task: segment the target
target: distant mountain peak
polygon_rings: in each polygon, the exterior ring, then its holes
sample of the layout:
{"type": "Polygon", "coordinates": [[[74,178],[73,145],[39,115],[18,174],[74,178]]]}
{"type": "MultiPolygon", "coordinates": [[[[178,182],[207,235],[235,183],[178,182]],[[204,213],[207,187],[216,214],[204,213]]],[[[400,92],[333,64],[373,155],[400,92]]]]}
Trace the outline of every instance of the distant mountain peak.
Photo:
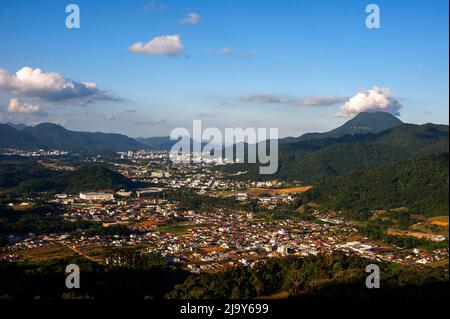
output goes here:
{"type": "Polygon", "coordinates": [[[287,140],[288,142],[327,138],[339,138],[348,135],[354,135],[371,133],[376,134],[404,123],[395,116],[389,113],[378,111],[375,112],[361,112],[341,126],[330,131],[322,133],[308,133],[303,135],[298,138],[291,138],[287,140]]]}
{"type": "Polygon", "coordinates": [[[330,131],[338,134],[351,135],[369,133],[378,133],[385,130],[392,128],[398,125],[403,124],[403,122],[395,116],[389,113],[377,111],[378,112],[362,112],[357,115],[352,119],[348,121],[343,125],[339,127],[334,130],[330,131]]]}
{"type": "Polygon", "coordinates": [[[390,121],[394,123],[402,124],[403,123],[399,118],[395,116],[390,113],[380,111],[377,111],[373,112],[361,112],[358,114],[352,119],[348,122],[355,121],[370,121],[379,120],[390,121]]]}

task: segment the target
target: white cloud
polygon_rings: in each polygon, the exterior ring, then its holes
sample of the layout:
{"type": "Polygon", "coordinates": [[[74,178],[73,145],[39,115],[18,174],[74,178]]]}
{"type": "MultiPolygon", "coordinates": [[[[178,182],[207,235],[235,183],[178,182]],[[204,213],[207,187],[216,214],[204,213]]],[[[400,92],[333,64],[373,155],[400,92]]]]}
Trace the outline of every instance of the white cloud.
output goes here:
{"type": "Polygon", "coordinates": [[[7,121],[17,123],[34,123],[38,122],[44,117],[48,117],[48,113],[41,110],[39,105],[32,104],[28,102],[22,101],[17,98],[11,98],[8,103],[4,108],[0,109],[0,122],[7,121]]]}
{"type": "Polygon", "coordinates": [[[163,11],[168,7],[164,4],[153,0],[151,0],[144,6],[144,10],[147,11],[151,11],[158,10],[163,11]]]}
{"type": "Polygon", "coordinates": [[[151,118],[150,123],[155,124],[161,124],[166,122],[166,120],[158,118],[154,118],[156,119],[152,119],[151,118]]]}
{"type": "Polygon", "coordinates": [[[222,55],[232,54],[234,51],[234,49],[229,47],[225,47],[219,50],[219,54],[222,55]]]}
{"type": "Polygon", "coordinates": [[[54,72],[45,72],[38,68],[34,69],[26,66],[22,68],[13,75],[4,69],[0,69],[0,89],[8,91],[17,96],[24,96],[40,98],[49,101],[59,101],[71,99],[89,98],[90,99],[114,99],[98,89],[96,84],[91,82],[77,82],[63,76],[62,74],[54,72]]]}
{"type": "Polygon", "coordinates": [[[182,24],[189,24],[194,25],[200,23],[202,19],[200,15],[198,13],[193,12],[186,14],[186,15],[181,21],[182,24]]]}
{"type": "Polygon", "coordinates": [[[264,94],[251,94],[240,97],[242,101],[250,103],[256,102],[256,103],[279,104],[286,104],[305,107],[310,106],[321,106],[332,105],[344,102],[347,98],[346,97],[328,96],[320,96],[305,98],[294,98],[287,96],[262,93],[264,94]]]}
{"type": "Polygon", "coordinates": [[[375,86],[373,89],[367,90],[363,90],[359,91],[356,95],[350,98],[345,104],[341,106],[340,111],[335,115],[341,117],[348,117],[356,115],[362,112],[368,112],[381,111],[390,113],[394,115],[400,115],[399,111],[402,107],[399,101],[391,96],[393,91],[389,88],[380,88],[375,86]]]}
{"type": "Polygon", "coordinates": [[[223,56],[228,55],[236,55],[245,57],[247,56],[251,56],[256,54],[256,50],[240,51],[237,50],[231,47],[226,46],[216,51],[215,50],[211,50],[208,52],[212,55],[219,55],[223,56]]]}
{"type": "Polygon", "coordinates": [[[17,98],[10,99],[7,109],[9,113],[35,113],[40,112],[40,108],[38,105],[34,105],[24,102],[19,101],[17,98]]]}
{"type": "Polygon", "coordinates": [[[154,119],[138,121],[134,122],[135,124],[142,125],[152,125],[163,124],[167,122],[166,120],[158,118],[154,118],[154,119]]]}
{"type": "Polygon", "coordinates": [[[159,36],[154,38],[150,41],[146,43],[139,42],[132,45],[129,49],[131,52],[158,55],[162,55],[175,56],[181,53],[183,46],[179,35],[167,35],[165,36],[159,36]]]}

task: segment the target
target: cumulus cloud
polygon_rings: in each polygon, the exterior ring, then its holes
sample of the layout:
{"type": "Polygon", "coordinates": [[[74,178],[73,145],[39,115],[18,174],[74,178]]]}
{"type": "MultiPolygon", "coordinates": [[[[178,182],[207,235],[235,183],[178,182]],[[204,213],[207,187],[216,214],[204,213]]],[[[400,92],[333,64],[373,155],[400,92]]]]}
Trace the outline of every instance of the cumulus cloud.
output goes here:
{"type": "Polygon", "coordinates": [[[5,121],[13,122],[34,123],[43,117],[47,117],[49,114],[41,110],[40,106],[27,102],[23,101],[17,98],[11,98],[5,106],[0,109],[0,122],[5,121]]]}
{"type": "Polygon", "coordinates": [[[183,49],[182,41],[179,35],[166,35],[164,36],[159,36],[154,38],[150,41],[146,43],[138,42],[129,47],[130,52],[139,53],[158,55],[162,55],[175,56],[181,53],[183,49]]]}
{"type": "Polygon", "coordinates": [[[20,101],[16,98],[12,98],[9,102],[7,109],[8,112],[13,113],[35,113],[40,112],[40,108],[38,105],[34,105],[24,102],[20,101]]]}
{"type": "Polygon", "coordinates": [[[187,13],[185,17],[180,21],[183,24],[189,24],[194,25],[200,23],[202,19],[200,15],[199,14],[195,12],[190,12],[192,13],[187,13]]]}
{"type": "Polygon", "coordinates": [[[293,98],[288,96],[269,94],[263,93],[265,94],[251,94],[240,97],[243,102],[253,103],[280,104],[287,104],[291,105],[304,107],[311,106],[323,106],[332,105],[344,102],[347,98],[346,97],[328,96],[320,96],[305,98],[293,98]]]}
{"type": "Polygon", "coordinates": [[[390,113],[394,115],[400,115],[399,111],[402,107],[399,101],[392,96],[392,90],[389,88],[381,88],[376,86],[369,90],[363,90],[359,91],[356,95],[352,97],[346,102],[342,105],[338,113],[336,113],[336,116],[343,117],[348,117],[356,115],[362,112],[368,112],[381,111],[390,113]]]}
{"type": "Polygon", "coordinates": [[[39,98],[48,101],[60,101],[74,99],[115,99],[104,92],[98,89],[96,84],[91,82],[77,82],[63,76],[62,74],[54,72],[45,72],[38,68],[34,69],[26,66],[22,68],[13,75],[4,69],[0,69],[0,89],[8,91],[17,96],[23,96],[39,98]]]}

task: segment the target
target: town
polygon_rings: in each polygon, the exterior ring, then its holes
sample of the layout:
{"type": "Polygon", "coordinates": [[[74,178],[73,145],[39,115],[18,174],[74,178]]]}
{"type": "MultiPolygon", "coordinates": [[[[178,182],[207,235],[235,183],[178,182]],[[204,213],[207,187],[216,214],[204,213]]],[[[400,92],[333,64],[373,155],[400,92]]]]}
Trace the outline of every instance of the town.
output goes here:
{"type": "MultiPolygon", "coordinates": [[[[75,237],[72,233],[18,236],[8,236],[9,245],[1,248],[0,258],[13,262],[23,260],[28,251],[54,251],[55,257],[60,253],[74,253],[103,264],[122,265],[128,261],[116,252],[119,248],[138,248],[141,254],[155,253],[165,257],[168,263],[178,265],[194,273],[215,272],[238,265],[251,266],[267,259],[289,256],[329,255],[339,251],[346,254],[355,254],[369,259],[407,264],[428,264],[448,259],[448,248],[423,251],[419,249],[407,250],[362,236],[355,225],[343,218],[339,212],[310,208],[309,213],[284,216],[282,212],[295,201],[296,195],[313,187],[296,182],[236,180],[231,178],[216,168],[226,163],[220,162],[197,163],[171,162],[168,152],[132,151],[120,153],[117,160],[92,158],[86,161],[102,162],[133,181],[152,185],[132,190],[122,189],[117,191],[103,190],[73,194],[60,193],[44,199],[62,211],[59,217],[70,223],[87,222],[100,225],[106,230],[119,226],[127,231],[120,234],[109,235],[81,233],[75,237]],[[205,196],[212,203],[206,209],[182,204],[187,192],[191,196],[205,196]]],[[[56,170],[74,170],[67,164],[53,159],[40,163],[46,167],[56,170]]],[[[449,239],[442,235],[429,235],[428,240],[438,242],[449,239]]],[[[31,197],[28,202],[12,204],[25,208],[34,203],[31,197]]]]}

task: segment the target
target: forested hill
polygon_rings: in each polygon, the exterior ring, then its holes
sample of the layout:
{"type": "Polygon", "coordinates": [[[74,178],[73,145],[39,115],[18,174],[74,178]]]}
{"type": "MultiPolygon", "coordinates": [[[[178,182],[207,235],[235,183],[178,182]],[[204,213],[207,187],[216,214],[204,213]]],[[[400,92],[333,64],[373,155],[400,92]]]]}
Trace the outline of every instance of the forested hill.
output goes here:
{"type": "Polygon", "coordinates": [[[44,123],[31,127],[26,127],[19,130],[6,124],[0,124],[0,149],[5,148],[13,148],[27,150],[45,149],[46,150],[62,150],[76,152],[98,152],[113,151],[111,152],[144,149],[149,148],[146,145],[124,135],[119,134],[95,132],[94,133],[84,132],[70,131],[59,125],[48,123],[44,123]]]}
{"type": "Polygon", "coordinates": [[[315,184],[331,177],[340,176],[355,171],[372,168],[389,164],[395,164],[409,159],[444,153],[448,153],[448,147],[449,133],[448,126],[442,125],[427,124],[423,125],[401,124],[391,129],[375,134],[348,135],[340,138],[332,138],[316,139],[283,144],[279,144],[279,168],[275,175],[259,175],[259,164],[238,164],[221,167],[226,173],[234,173],[240,171],[248,171],[239,177],[243,179],[265,179],[298,180],[311,184],[315,184]]]}
{"type": "Polygon", "coordinates": [[[234,177],[241,179],[264,179],[297,180],[315,186],[301,197],[305,202],[314,201],[330,209],[352,211],[368,211],[406,206],[412,212],[428,215],[448,214],[449,168],[448,169],[449,145],[448,126],[429,124],[422,125],[402,124],[377,134],[349,135],[337,139],[333,138],[315,139],[279,145],[279,169],[275,175],[260,175],[258,169],[259,165],[237,164],[220,168],[227,173],[248,172],[234,177]]]}
{"type": "Polygon", "coordinates": [[[442,126],[430,124],[422,125],[403,124],[392,129],[376,134],[369,134],[343,137],[338,139],[330,139],[306,142],[301,142],[281,147],[279,151],[280,167],[277,173],[277,177],[285,179],[299,179],[307,181],[316,182],[328,177],[346,174],[351,171],[370,168],[388,164],[394,164],[408,159],[425,155],[437,154],[448,152],[448,126],[442,126]]]}
{"type": "Polygon", "coordinates": [[[313,201],[318,202],[330,209],[343,210],[357,212],[390,209],[401,207],[407,207],[410,212],[425,215],[447,215],[449,211],[449,153],[427,156],[423,158],[410,160],[396,164],[383,166],[351,173],[321,183],[303,195],[304,201],[313,201]]]}
{"type": "Polygon", "coordinates": [[[86,165],[81,167],[74,171],[59,172],[48,170],[36,163],[32,162],[21,162],[2,162],[0,173],[0,190],[5,193],[11,192],[16,193],[53,192],[61,192],[76,193],[82,191],[95,191],[108,189],[117,190],[123,188],[129,189],[144,186],[140,183],[135,183],[124,176],[101,165],[86,165]]]}

